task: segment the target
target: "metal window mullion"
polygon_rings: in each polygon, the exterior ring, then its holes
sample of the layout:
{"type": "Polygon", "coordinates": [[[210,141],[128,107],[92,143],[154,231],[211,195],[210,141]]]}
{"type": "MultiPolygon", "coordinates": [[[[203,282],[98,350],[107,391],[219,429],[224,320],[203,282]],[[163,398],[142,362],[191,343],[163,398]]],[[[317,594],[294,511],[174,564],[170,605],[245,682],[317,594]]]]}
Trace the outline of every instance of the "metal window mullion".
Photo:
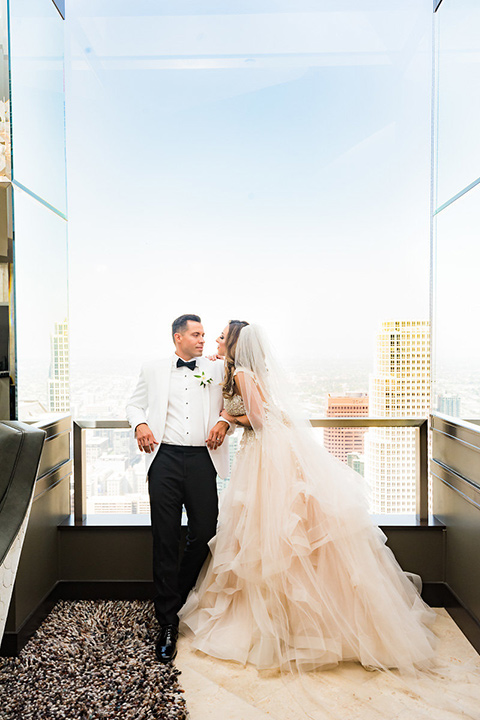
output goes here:
{"type": "Polygon", "coordinates": [[[85,430],[78,424],[74,421],[73,425],[74,447],[74,521],[75,525],[82,525],[86,517],[86,459],[85,436],[85,430]]]}
{"type": "Polygon", "coordinates": [[[426,420],[420,426],[415,429],[416,451],[416,513],[421,523],[428,524],[428,421],[426,420]]]}

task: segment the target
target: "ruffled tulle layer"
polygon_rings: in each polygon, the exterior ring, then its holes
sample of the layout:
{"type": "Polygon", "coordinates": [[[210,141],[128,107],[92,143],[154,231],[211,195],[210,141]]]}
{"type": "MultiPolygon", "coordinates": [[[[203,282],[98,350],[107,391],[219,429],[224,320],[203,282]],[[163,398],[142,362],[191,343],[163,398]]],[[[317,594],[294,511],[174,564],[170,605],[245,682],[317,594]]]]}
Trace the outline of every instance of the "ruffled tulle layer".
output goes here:
{"type": "Polygon", "coordinates": [[[434,655],[435,637],[430,628],[436,615],[423,601],[385,544],[386,536],[370,521],[363,486],[356,474],[317,445],[281,423],[273,421],[264,427],[260,438],[251,431],[238,454],[229,485],[223,497],[218,531],[211,543],[212,556],[206,563],[180,615],[182,631],[191,636],[194,647],[214,657],[256,665],[259,669],[296,667],[300,669],[331,667],[342,661],[356,660],[366,667],[397,668],[406,672],[429,666],[434,655]]]}

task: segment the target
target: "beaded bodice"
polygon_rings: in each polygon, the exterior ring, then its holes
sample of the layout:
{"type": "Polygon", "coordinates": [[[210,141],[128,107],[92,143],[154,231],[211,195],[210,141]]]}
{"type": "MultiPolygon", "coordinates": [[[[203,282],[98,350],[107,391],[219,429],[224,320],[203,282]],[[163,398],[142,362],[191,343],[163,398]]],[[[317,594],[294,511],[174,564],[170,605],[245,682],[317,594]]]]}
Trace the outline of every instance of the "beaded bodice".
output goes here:
{"type": "MultiPolygon", "coordinates": [[[[235,417],[243,415],[246,415],[246,411],[242,396],[235,394],[230,397],[224,398],[224,406],[226,411],[231,415],[235,417]]],[[[247,445],[248,445],[255,440],[255,434],[252,428],[244,427],[243,430],[242,437],[239,448],[242,449],[247,445]]]]}
{"type": "Polygon", "coordinates": [[[246,413],[245,405],[241,396],[237,394],[235,394],[229,397],[224,398],[224,405],[225,409],[230,415],[234,416],[238,416],[245,415],[246,413]]]}

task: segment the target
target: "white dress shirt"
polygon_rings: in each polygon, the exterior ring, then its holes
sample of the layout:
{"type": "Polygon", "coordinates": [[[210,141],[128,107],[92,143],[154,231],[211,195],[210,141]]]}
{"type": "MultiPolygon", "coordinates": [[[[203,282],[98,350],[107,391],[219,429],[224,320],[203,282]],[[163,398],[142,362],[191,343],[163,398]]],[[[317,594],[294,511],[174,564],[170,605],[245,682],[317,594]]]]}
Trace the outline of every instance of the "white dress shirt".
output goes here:
{"type": "Polygon", "coordinates": [[[193,371],[186,367],[177,368],[176,364],[179,357],[175,353],[172,359],[172,364],[165,429],[162,442],[168,444],[188,446],[205,446],[206,439],[204,428],[202,394],[208,390],[200,385],[200,380],[194,376],[201,373],[197,367],[193,371]]]}

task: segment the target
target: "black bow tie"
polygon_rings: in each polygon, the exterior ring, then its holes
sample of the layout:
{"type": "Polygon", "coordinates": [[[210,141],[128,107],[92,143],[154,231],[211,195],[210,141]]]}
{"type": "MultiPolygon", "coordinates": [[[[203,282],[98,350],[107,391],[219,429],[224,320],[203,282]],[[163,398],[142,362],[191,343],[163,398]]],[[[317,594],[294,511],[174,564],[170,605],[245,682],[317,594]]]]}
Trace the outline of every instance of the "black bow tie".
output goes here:
{"type": "Polygon", "coordinates": [[[178,358],[176,366],[178,367],[176,368],[187,367],[192,371],[195,369],[196,365],[196,361],[192,360],[187,362],[180,358],[178,358]]]}

